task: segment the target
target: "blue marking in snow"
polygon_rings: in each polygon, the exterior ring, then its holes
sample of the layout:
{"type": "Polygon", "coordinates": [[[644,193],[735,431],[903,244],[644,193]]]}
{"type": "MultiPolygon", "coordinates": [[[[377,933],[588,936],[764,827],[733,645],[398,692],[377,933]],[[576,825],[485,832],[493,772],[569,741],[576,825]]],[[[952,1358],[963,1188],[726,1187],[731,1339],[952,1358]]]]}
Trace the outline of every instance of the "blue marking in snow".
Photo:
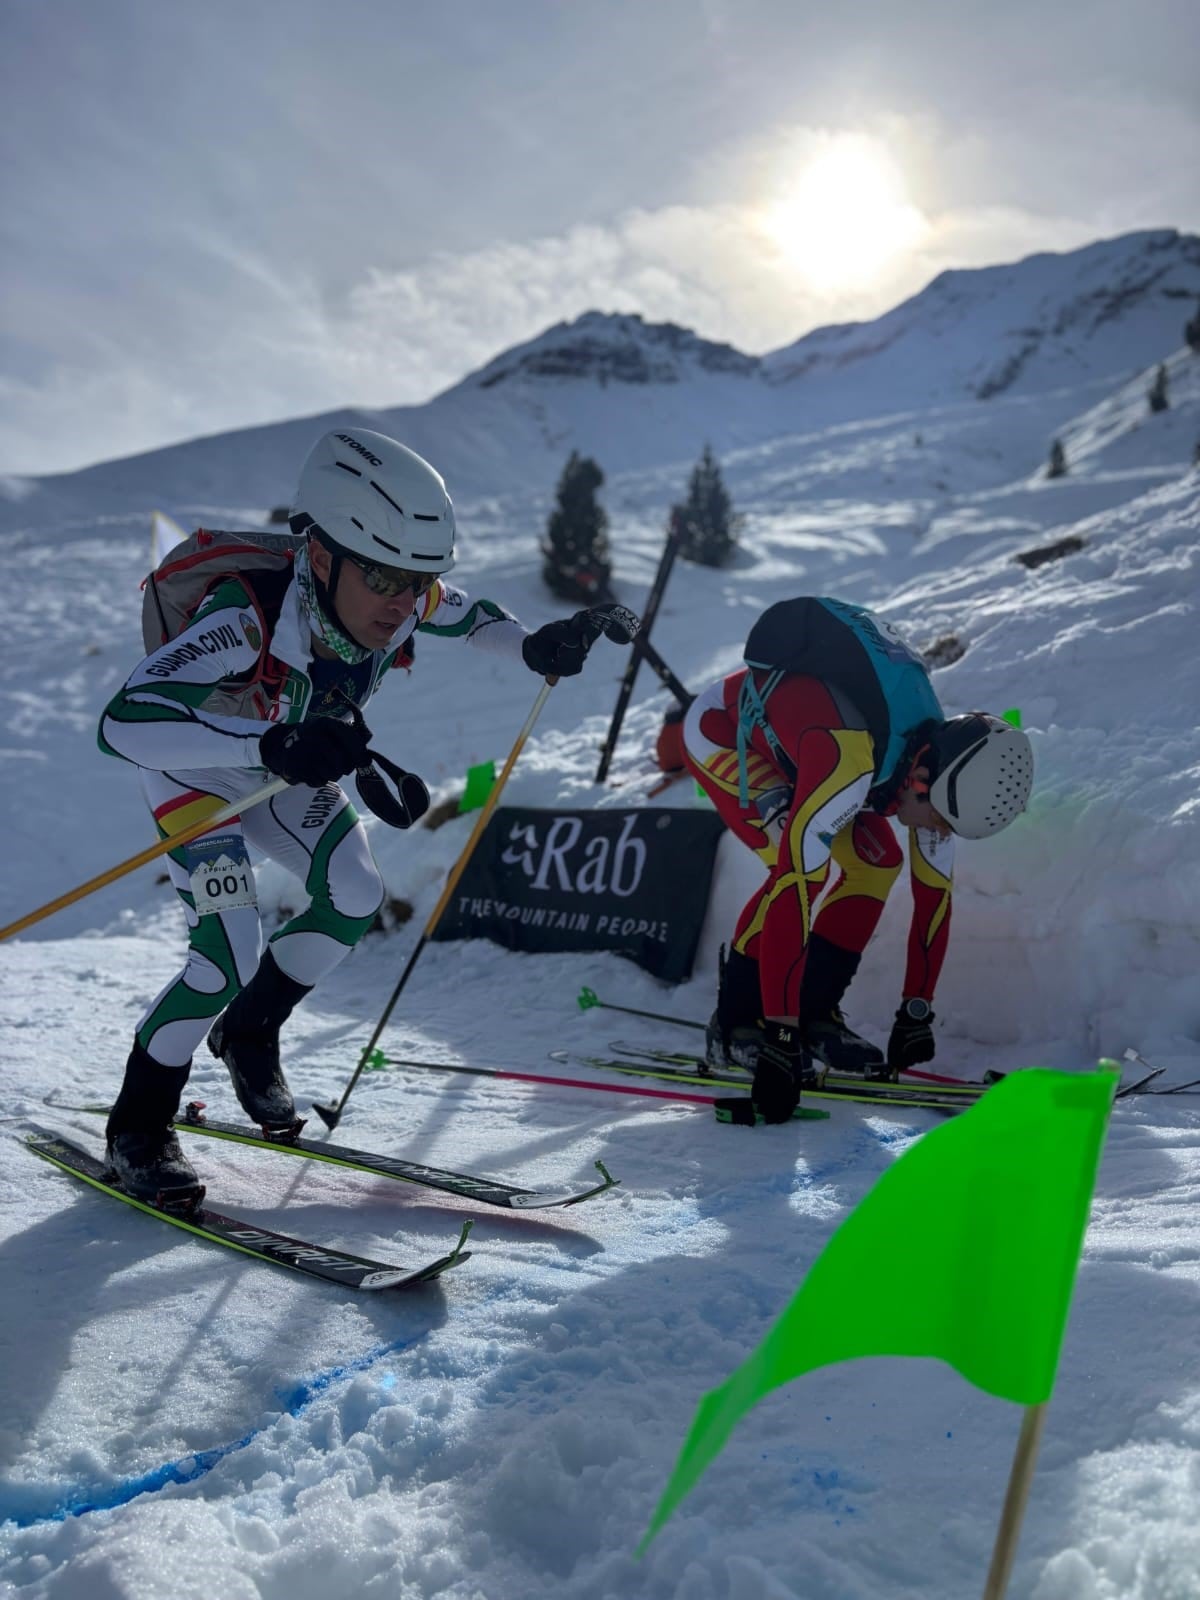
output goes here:
{"type": "MultiPolygon", "coordinates": [[[[170,1484],[190,1484],[207,1475],[219,1462],[247,1447],[266,1430],[258,1427],[234,1442],[187,1454],[141,1474],[104,1486],[61,1489],[5,1483],[0,1500],[0,1524],[12,1523],[19,1529],[118,1508],[147,1493],[156,1492],[170,1484]]],[[[335,1367],[278,1394],[282,1414],[298,1417],[337,1382],[367,1370],[381,1359],[409,1347],[420,1340],[398,1340],[376,1347],[350,1362],[335,1367]]],[[[391,1389],[397,1380],[394,1373],[387,1373],[380,1387],[391,1389]]]]}

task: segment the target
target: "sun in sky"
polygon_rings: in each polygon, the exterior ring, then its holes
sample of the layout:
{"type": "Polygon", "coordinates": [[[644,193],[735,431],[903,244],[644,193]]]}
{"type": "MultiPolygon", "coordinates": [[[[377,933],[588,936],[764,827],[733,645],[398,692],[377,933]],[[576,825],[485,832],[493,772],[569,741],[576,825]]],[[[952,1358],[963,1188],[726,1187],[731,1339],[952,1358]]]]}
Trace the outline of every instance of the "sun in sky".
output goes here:
{"type": "Polygon", "coordinates": [[[785,261],[815,290],[864,289],[876,284],[896,259],[916,247],[929,231],[929,224],[910,199],[902,170],[883,142],[865,134],[824,135],[794,175],[778,185],[774,197],[761,209],[761,228],[785,261]]]}

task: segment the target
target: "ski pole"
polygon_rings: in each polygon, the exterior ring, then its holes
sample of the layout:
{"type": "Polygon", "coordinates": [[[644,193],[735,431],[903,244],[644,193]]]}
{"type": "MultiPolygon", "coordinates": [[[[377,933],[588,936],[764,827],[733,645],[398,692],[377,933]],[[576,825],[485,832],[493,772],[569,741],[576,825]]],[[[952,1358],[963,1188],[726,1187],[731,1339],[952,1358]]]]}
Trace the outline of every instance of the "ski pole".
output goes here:
{"type": "Polygon", "coordinates": [[[131,871],[195,839],[237,816],[287,787],[287,780],[279,778],[248,796],[231,801],[213,814],[162,840],[12,923],[0,929],[0,942],[109,884],[131,871]]]}
{"type": "MultiPolygon", "coordinates": [[[[635,681],[641,661],[641,652],[635,640],[635,646],[620,687],[617,701],[594,781],[601,784],[606,778],[626,711],[633,692],[635,681]]],[[[638,639],[648,643],[648,636],[654,621],[679,548],[681,533],[678,518],[673,517],[669,527],[667,540],[643,615],[638,639]]]]}
{"type": "MultiPolygon", "coordinates": [[[[737,1120],[730,1112],[737,1106],[750,1104],[748,1099],[695,1094],[680,1090],[661,1090],[623,1084],[618,1085],[496,1068],[475,1068],[457,1064],[423,1061],[409,1061],[398,1058],[384,1057],[377,1051],[380,1065],[392,1065],[430,1071],[444,1071],[525,1083],[532,1083],[654,1098],[714,1106],[718,1121],[727,1122],[737,1120]]],[[[831,1113],[804,1105],[796,1108],[792,1115],[795,1120],[828,1120],[831,1113]]]]}
{"type": "Polygon", "coordinates": [[[594,1091],[665,1099],[703,1104],[714,1104],[717,1097],[690,1093],[680,1090],[651,1088],[625,1084],[613,1084],[498,1068],[473,1067],[461,1064],[411,1060],[382,1056],[382,1052],[376,1052],[383,1064],[404,1069],[418,1069],[424,1071],[438,1071],[526,1083],[585,1089],[594,1091]]]}
{"type": "MultiPolygon", "coordinates": [[[[331,1130],[336,1129],[352,1091],[368,1063],[398,999],[416,963],[433,933],[495,809],[504,786],[553,686],[559,681],[550,675],[545,680],[464,848],[379,1020],[340,1099],[335,1103],[313,1103],[313,1108],[331,1130]]],[[[640,625],[637,617],[623,606],[608,604],[589,609],[589,625],[592,635],[587,648],[602,633],[614,642],[628,644],[634,639],[640,625]]]]}
{"type": "Polygon", "coordinates": [[[590,987],[583,986],[577,998],[577,1003],[582,1011],[597,1007],[617,1011],[651,1020],[673,1023],[677,1025],[705,1031],[705,1024],[687,1019],[668,1016],[662,1013],[637,1009],[601,1000],[590,987]]]}
{"type": "Polygon", "coordinates": [[[411,973],[437,925],[495,809],[504,786],[552,688],[558,680],[552,677],[545,680],[491,792],[480,813],[465,847],[450,873],[443,891],[408,961],[343,1093],[337,1101],[325,1104],[314,1102],[313,1108],[331,1130],[336,1129],[351,1093],[368,1062],[411,973]]]}

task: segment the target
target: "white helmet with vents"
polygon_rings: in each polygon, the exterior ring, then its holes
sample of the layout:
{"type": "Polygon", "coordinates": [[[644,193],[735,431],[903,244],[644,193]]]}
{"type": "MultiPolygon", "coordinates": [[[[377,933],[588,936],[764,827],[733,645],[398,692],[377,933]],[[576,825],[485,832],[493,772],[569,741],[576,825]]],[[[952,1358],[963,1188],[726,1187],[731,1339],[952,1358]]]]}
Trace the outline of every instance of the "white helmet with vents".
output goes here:
{"type": "Polygon", "coordinates": [[[1033,753],[1027,734],[997,717],[977,711],[950,719],[931,735],[927,757],[930,773],[929,800],[958,836],[975,839],[986,837],[1007,827],[1028,805],[1033,779],[1033,753]]]}
{"type": "Polygon", "coordinates": [[[444,573],[454,566],[455,514],[442,477],[426,460],[399,442],[374,431],[354,427],[325,434],[312,448],[301,470],[291,517],[292,531],[314,535],[335,552],[383,565],[419,572],[444,573]]]}

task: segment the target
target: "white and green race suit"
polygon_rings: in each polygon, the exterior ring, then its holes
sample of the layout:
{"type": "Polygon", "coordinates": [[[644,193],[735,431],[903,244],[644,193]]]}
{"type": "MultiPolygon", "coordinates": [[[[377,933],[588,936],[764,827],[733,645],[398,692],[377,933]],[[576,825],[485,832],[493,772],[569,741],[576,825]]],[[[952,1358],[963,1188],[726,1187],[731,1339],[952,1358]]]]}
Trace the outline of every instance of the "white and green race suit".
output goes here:
{"type": "MultiPolygon", "coordinates": [[[[346,713],[342,692],[361,706],[375,693],[389,669],[405,663],[404,646],[414,632],[457,639],[518,662],[526,630],[507,611],[487,599],[469,603],[464,592],[439,578],[387,645],[356,664],[315,657],[295,580],[275,579],[283,602],[270,604],[271,580],[237,574],[224,576],[203,601],[186,629],[143,658],[101,715],[100,749],[137,765],[144,793],[163,839],[274,780],[261,763],[259,740],[264,724],[346,713]]],[[[383,885],[358,814],[339,784],[318,788],[295,785],[168,855],[170,877],[184,907],[189,933],[188,960],[139,1021],[136,1037],[154,1059],[174,1068],[187,1064],[212,1022],[257,970],[262,932],[246,842],[295,873],[310,897],[308,907],[271,935],[272,955],[283,974],[310,987],[337,964],[370,927],[383,901],[383,885]]]]}

